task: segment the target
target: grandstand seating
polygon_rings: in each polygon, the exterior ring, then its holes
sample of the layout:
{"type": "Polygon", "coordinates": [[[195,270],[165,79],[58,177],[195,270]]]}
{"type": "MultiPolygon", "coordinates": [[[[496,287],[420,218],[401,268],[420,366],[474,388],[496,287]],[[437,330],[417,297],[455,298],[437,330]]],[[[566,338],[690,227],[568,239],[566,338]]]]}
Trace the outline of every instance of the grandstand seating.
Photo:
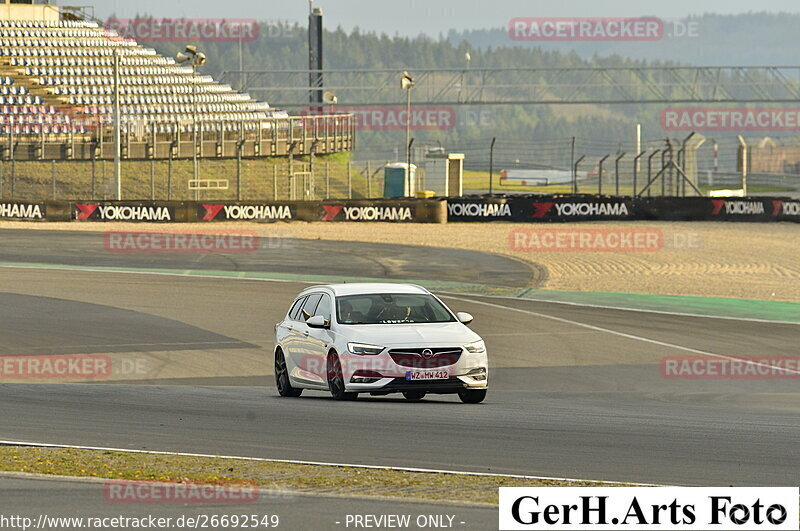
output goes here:
{"type": "Polygon", "coordinates": [[[291,116],[207,76],[99,25],[84,8],[56,6],[45,0],[0,0],[0,166],[6,161],[113,160],[117,146],[122,160],[139,160],[242,157],[249,158],[338,153],[354,147],[356,122],[352,113],[291,116]],[[114,71],[115,55],[119,57],[120,104],[120,145],[115,142],[114,110],[115,104],[114,71]]]}
{"type": "Polygon", "coordinates": [[[255,130],[264,127],[265,120],[287,116],[285,112],[273,110],[267,103],[254,101],[248,94],[238,93],[229,86],[217,83],[209,75],[195,74],[193,70],[117,34],[90,21],[74,20],[0,20],[0,134],[83,134],[113,120],[114,90],[114,53],[120,56],[120,121],[123,132],[145,128],[159,133],[192,132],[196,123],[201,131],[255,130]]]}

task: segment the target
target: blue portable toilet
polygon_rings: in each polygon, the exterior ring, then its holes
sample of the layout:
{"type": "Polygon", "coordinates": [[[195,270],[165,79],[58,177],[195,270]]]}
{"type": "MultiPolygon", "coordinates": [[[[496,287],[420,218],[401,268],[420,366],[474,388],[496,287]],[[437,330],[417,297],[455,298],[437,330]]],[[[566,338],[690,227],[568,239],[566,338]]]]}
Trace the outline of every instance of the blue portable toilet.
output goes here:
{"type": "Polygon", "coordinates": [[[405,163],[388,163],[384,169],[384,197],[390,198],[399,197],[410,197],[414,195],[416,176],[416,165],[410,164],[410,175],[407,176],[407,172],[408,165],[405,163]]]}

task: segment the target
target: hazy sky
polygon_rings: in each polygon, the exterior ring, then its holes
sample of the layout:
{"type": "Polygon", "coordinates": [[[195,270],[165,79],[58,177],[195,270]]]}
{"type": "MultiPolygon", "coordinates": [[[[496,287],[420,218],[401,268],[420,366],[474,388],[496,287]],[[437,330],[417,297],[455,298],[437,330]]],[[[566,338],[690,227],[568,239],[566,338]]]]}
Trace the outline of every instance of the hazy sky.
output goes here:
{"type": "MultiPolygon", "coordinates": [[[[509,19],[516,17],[574,17],[657,16],[663,18],[681,18],[691,14],[715,13],[731,14],[759,11],[800,13],[800,3],[796,0],[764,0],[760,2],[749,0],[615,0],[611,1],[597,0],[406,0],[383,1],[373,0],[315,0],[314,5],[323,8],[326,28],[332,29],[340,25],[348,30],[355,26],[379,32],[409,34],[427,33],[434,36],[452,29],[474,29],[494,27],[505,27],[509,19]]],[[[136,0],[106,0],[102,2],[89,0],[83,4],[94,4],[96,16],[105,19],[113,12],[122,17],[131,17],[137,14],[149,14],[159,17],[255,18],[261,20],[290,20],[305,21],[308,11],[308,0],[136,0]]]]}

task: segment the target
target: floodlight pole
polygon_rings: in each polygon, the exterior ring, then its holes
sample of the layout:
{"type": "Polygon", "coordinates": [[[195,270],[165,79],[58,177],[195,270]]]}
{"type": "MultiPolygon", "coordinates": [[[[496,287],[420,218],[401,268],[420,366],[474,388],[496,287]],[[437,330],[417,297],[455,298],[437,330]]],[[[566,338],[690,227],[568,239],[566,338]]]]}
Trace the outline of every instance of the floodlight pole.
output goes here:
{"type": "Polygon", "coordinates": [[[743,136],[739,135],[738,138],[741,147],[742,155],[742,163],[741,180],[741,184],[743,196],[747,197],[747,186],[748,162],[748,146],[743,136]]]}
{"type": "Polygon", "coordinates": [[[411,189],[411,171],[410,167],[411,163],[411,120],[411,90],[412,86],[410,83],[407,89],[406,122],[406,159],[407,165],[406,170],[407,188],[410,192],[411,189]]]}
{"type": "Polygon", "coordinates": [[[493,170],[494,150],[496,141],[496,137],[493,137],[491,141],[490,147],[489,168],[489,195],[492,196],[493,194],[493,170]]]}
{"type": "Polygon", "coordinates": [[[412,143],[411,134],[411,123],[412,119],[411,114],[411,91],[414,86],[414,80],[407,72],[403,72],[400,84],[401,88],[407,90],[406,111],[406,185],[409,191],[411,190],[411,147],[412,143]]]}
{"type": "Polygon", "coordinates": [[[575,162],[575,158],[576,138],[572,136],[571,143],[571,160],[572,180],[572,193],[576,195],[578,190],[577,177],[577,168],[580,161],[575,162]]]}
{"type": "Polygon", "coordinates": [[[194,57],[192,62],[193,74],[193,110],[192,114],[193,118],[193,178],[195,182],[195,201],[199,200],[199,171],[198,162],[197,129],[198,125],[197,116],[197,81],[196,77],[197,73],[197,67],[196,60],[194,57]]]}
{"type": "Polygon", "coordinates": [[[239,61],[239,88],[241,92],[244,92],[244,85],[243,58],[243,44],[241,27],[240,26],[238,43],[239,61]]]}
{"type": "MultiPolygon", "coordinates": [[[[407,145],[407,158],[406,177],[407,192],[412,195],[411,192],[412,188],[411,165],[411,157],[412,147],[415,139],[412,138],[407,145]]],[[[416,173],[414,177],[416,178],[416,173]]]]}
{"type": "Polygon", "coordinates": [[[114,81],[114,105],[113,109],[114,113],[114,170],[116,189],[116,199],[121,201],[122,197],[121,174],[121,123],[120,100],[120,61],[119,50],[115,48],[113,57],[114,81]]]}

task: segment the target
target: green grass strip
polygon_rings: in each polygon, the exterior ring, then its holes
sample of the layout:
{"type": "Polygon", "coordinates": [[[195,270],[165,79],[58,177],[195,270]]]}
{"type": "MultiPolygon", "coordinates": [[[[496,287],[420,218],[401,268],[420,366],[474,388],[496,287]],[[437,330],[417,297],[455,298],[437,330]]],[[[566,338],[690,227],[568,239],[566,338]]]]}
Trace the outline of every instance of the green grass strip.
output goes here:
{"type": "Polygon", "coordinates": [[[133,453],[105,450],[0,446],[0,471],[61,476],[97,478],[119,481],[141,481],[249,488],[255,487],[283,493],[287,492],[370,498],[387,497],[432,503],[498,504],[498,487],[583,486],[625,486],[623,483],[607,483],[583,480],[538,479],[493,475],[473,475],[331,465],[303,464],[264,460],[247,460],[222,457],[208,457],[165,454],[133,453]]]}

